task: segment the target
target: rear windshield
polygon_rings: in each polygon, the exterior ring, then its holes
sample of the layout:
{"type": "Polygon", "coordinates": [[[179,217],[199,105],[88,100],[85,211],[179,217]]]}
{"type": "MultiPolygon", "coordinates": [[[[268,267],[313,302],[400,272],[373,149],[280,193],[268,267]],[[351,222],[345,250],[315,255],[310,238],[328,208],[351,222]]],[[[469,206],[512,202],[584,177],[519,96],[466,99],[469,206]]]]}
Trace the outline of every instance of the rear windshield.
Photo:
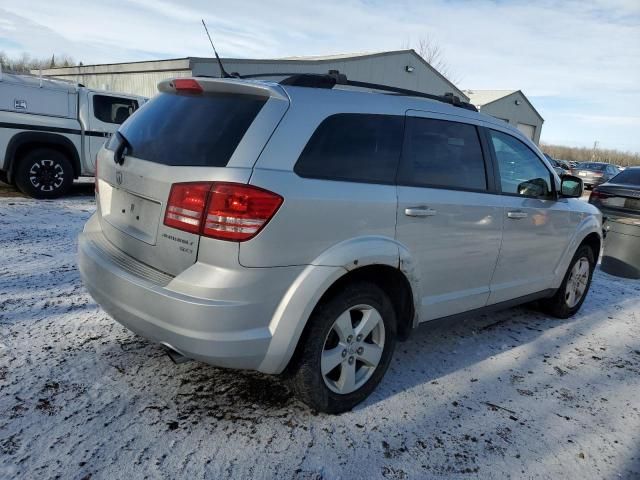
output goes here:
{"type": "MultiPolygon", "coordinates": [[[[122,124],[118,131],[129,143],[127,154],[138,158],[162,164],[176,166],[206,166],[221,167],[226,166],[239,143],[253,121],[266,102],[266,98],[257,96],[230,94],[210,94],[200,95],[163,93],[156,96],[122,124]]],[[[106,147],[115,151],[119,142],[118,136],[114,135],[106,147]]]]}
{"type": "Polygon", "coordinates": [[[604,171],[606,166],[605,164],[597,163],[583,163],[579,165],[579,169],[591,170],[596,171],[604,171]]]}
{"type": "Polygon", "coordinates": [[[611,179],[609,183],[623,184],[627,184],[631,185],[640,186],[640,168],[636,168],[632,169],[627,169],[621,172],[611,179]]]}

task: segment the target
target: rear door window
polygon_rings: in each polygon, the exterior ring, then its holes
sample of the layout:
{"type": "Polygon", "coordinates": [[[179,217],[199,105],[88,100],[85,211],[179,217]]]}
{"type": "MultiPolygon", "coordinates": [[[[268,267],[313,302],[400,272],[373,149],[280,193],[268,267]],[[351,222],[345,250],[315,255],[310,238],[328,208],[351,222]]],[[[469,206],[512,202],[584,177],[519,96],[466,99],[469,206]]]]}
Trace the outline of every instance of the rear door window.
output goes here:
{"type": "Polygon", "coordinates": [[[359,182],[393,184],[402,145],[404,116],[365,114],[338,114],[329,117],[320,124],[310,139],[293,169],[300,177],[359,182]]]}
{"type": "Polygon", "coordinates": [[[472,125],[442,120],[414,117],[407,117],[406,142],[398,174],[398,183],[404,185],[482,191],[487,191],[487,183],[485,165],[481,145],[476,127],[472,125]]]}
{"type": "Polygon", "coordinates": [[[138,109],[139,105],[137,100],[103,95],[93,95],[93,106],[94,116],[99,120],[106,123],[118,124],[122,124],[132,113],[138,109]]]}
{"type": "MultiPolygon", "coordinates": [[[[268,99],[260,96],[216,93],[192,95],[187,94],[161,93],[148,102],[133,116],[120,127],[119,132],[127,141],[128,154],[141,159],[172,166],[199,166],[222,167],[226,166],[238,145],[268,99]]],[[[106,147],[114,151],[122,139],[115,134],[106,147]]]]}

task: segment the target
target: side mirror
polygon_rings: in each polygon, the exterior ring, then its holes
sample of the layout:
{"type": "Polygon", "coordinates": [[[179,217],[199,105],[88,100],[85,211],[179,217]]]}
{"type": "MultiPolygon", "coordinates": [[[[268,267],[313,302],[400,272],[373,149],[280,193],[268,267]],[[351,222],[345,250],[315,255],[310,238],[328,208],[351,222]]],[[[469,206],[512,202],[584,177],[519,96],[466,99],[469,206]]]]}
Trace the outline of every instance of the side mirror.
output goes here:
{"type": "Polygon", "coordinates": [[[540,178],[533,178],[535,179],[528,180],[519,184],[517,188],[518,194],[520,195],[532,197],[546,197],[549,193],[548,186],[544,179],[540,178]]]}
{"type": "Polygon", "coordinates": [[[578,177],[571,175],[561,175],[561,196],[569,198],[581,198],[583,191],[583,181],[578,177]]]}

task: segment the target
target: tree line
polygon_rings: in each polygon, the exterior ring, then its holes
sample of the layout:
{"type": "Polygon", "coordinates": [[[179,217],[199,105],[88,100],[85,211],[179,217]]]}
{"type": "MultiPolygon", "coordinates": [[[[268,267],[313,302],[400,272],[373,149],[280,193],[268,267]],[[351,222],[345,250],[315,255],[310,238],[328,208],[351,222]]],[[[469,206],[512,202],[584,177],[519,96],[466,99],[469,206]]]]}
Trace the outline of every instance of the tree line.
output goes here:
{"type": "Polygon", "coordinates": [[[64,54],[54,54],[50,57],[34,57],[26,53],[16,57],[12,57],[0,50],[0,64],[2,71],[18,73],[29,73],[33,70],[48,69],[58,67],[82,66],[82,62],[77,63],[72,57],[64,54]]]}
{"type": "Polygon", "coordinates": [[[585,147],[571,147],[541,143],[540,146],[543,152],[555,159],[580,162],[592,161],[599,162],[604,162],[622,166],[640,165],[640,153],[625,152],[614,149],[603,149],[595,147],[591,148],[585,147]]]}

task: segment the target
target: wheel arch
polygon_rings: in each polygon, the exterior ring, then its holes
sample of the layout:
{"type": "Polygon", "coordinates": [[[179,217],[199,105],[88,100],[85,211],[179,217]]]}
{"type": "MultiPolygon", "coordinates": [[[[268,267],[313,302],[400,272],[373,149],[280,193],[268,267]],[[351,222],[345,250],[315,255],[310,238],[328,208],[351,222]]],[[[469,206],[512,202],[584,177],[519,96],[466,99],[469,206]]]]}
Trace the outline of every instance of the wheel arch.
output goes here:
{"type": "Polygon", "coordinates": [[[34,149],[43,148],[49,148],[57,151],[68,157],[71,162],[74,172],[74,178],[77,178],[81,173],[80,157],[76,147],[70,139],[62,135],[46,132],[22,132],[13,136],[9,142],[5,153],[4,168],[8,173],[8,177],[9,181],[13,181],[16,167],[21,158],[34,149]]]}
{"type": "Polygon", "coordinates": [[[288,366],[294,364],[296,359],[302,350],[302,346],[311,326],[309,320],[315,311],[321,303],[328,300],[349,285],[360,282],[370,282],[382,289],[389,297],[396,315],[398,339],[405,340],[409,337],[413,328],[415,312],[413,301],[413,293],[407,277],[397,267],[381,264],[372,264],[351,270],[345,270],[343,275],[339,277],[325,289],[320,297],[313,306],[309,315],[304,317],[304,324],[299,334],[293,343],[293,347],[281,365],[280,371],[287,371],[288,366]]]}
{"type": "Polygon", "coordinates": [[[594,254],[594,258],[596,262],[600,254],[602,244],[602,240],[600,235],[595,232],[591,232],[582,240],[579,246],[585,245],[589,246],[592,250],[594,254]]]}
{"type": "Polygon", "coordinates": [[[293,283],[281,300],[272,317],[269,327],[272,337],[268,351],[258,370],[267,373],[282,373],[290,363],[307,329],[308,321],[317,305],[349,282],[366,280],[374,282],[389,294],[399,319],[398,329],[400,338],[407,338],[416,323],[416,287],[409,276],[400,265],[400,245],[392,239],[383,237],[362,237],[338,244],[320,255],[312,265],[308,265],[293,283]]]}

